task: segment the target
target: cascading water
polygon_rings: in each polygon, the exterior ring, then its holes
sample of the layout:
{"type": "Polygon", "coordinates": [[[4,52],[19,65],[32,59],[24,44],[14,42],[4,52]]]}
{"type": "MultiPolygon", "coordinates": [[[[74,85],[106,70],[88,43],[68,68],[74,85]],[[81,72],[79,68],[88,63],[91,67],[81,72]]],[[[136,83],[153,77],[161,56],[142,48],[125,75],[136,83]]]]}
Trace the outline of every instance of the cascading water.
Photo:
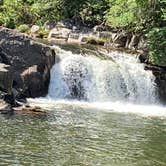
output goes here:
{"type": "Polygon", "coordinates": [[[51,71],[51,78],[49,87],[49,91],[47,96],[43,98],[33,99],[29,99],[29,101],[32,105],[36,105],[48,110],[53,110],[58,107],[59,108],[64,106],[68,108],[70,106],[87,109],[91,108],[96,110],[121,112],[124,113],[130,113],[139,114],[145,116],[166,116],[166,108],[160,105],[159,102],[155,84],[155,78],[151,71],[144,71],[144,65],[140,63],[136,56],[118,52],[114,51],[110,53],[103,53],[106,58],[100,57],[100,58],[94,55],[79,54],[75,54],[70,51],[66,51],[57,47],[55,47],[57,54],[57,61],[53,67],[51,71]]]}
{"type": "Polygon", "coordinates": [[[93,56],[74,54],[72,52],[59,49],[58,55],[60,59],[59,63],[56,63],[52,69],[51,73],[51,77],[49,90],[48,97],[56,99],[73,99],[86,101],[91,102],[116,102],[114,101],[128,102],[141,104],[145,104],[155,103],[157,100],[154,80],[155,79],[151,71],[144,71],[144,65],[140,63],[138,59],[134,56],[128,55],[124,53],[120,53],[115,51],[107,54],[112,60],[103,60],[97,57],[93,56]]]}

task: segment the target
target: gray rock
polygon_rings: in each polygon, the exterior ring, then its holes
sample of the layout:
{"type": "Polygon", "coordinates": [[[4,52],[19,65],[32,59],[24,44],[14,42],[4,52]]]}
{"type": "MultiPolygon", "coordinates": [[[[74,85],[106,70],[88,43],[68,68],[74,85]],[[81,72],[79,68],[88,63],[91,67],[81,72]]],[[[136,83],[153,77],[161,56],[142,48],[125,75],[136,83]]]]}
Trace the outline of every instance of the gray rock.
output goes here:
{"type": "Polygon", "coordinates": [[[11,94],[12,87],[13,81],[12,75],[11,66],[3,64],[4,63],[0,63],[0,89],[9,94],[11,94]]]}
{"type": "Polygon", "coordinates": [[[107,31],[101,31],[103,32],[99,32],[99,36],[100,38],[109,39],[107,40],[112,41],[112,33],[107,31]]]}
{"type": "Polygon", "coordinates": [[[125,47],[127,40],[127,35],[123,33],[118,33],[116,34],[114,35],[113,33],[112,36],[113,34],[112,38],[113,42],[115,45],[115,47],[125,47]]]}
{"type": "Polygon", "coordinates": [[[156,87],[158,91],[158,94],[157,94],[160,100],[163,104],[166,104],[166,68],[164,68],[156,66],[150,65],[146,65],[145,68],[147,70],[151,70],[155,76],[156,78],[155,83],[156,81],[156,87]]]}
{"type": "Polygon", "coordinates": [[[72,30],[67,28],[55,28],[51,30],[48,36],[48,40],[50,41],[56,39],[62,39],[67,40],[69,36],[69,35],[72,30]]]}
{"type": "Polygon", "coordinates": [[[141,36],[138,43],[137,49],[142,50],[146,50],[144,51],[148,50],[148,46],[147,41],[144,36],[141,36]]]}
{"type": "MultiPolygon", "coordinates": [[[[0,28],[0,46],[1,50],[5,53],[11,65],[13,74],[12,73],[13,78],[13,82],[12,87],[13,88],[18,92],[17,96],[32,97],[36,97],[46,95],[47,93],[50,77],[50,70],[53,65],[55,62],[55,53],[53,49],[46,45],[38,43],[27,36],[16,31],[1,27],[0,28]],[[31,75],[25,74],[27,70],[30,70],[33,69],[30,74],[31,75]],[[27,80],[27,76],[30,80],[32,76],[33,81],[29,83],[27,80]],[[36,83],[36,81],[38,83],[38,87],[36,83]],[[35,67],[35,72],[34,69],[34,65],[35,67]]],[[[9,86],[12,83],[10,82],[9,86]]]]}
{"type": "Polygon", "coordinates": [[[49,20],[45,22],[44,27],[46,30],[51,30],[56,27],[57,21],[53,20],[49,20]]]}
{"type": "Polygon", "coordinates": [[[133,50],[134,48],[134,51],[137,47],[139,42],[140,36],[138,35],[133,35],[130,42],[128,46],[128,48],[133,50]]]}
{"type": "Polygon", "coordinates": [[[66,19],[59,21],[56,23],[56,27],[63,28],[72,29],[73,26],[75,26],[74,21],[71,19],[66,19]]]}

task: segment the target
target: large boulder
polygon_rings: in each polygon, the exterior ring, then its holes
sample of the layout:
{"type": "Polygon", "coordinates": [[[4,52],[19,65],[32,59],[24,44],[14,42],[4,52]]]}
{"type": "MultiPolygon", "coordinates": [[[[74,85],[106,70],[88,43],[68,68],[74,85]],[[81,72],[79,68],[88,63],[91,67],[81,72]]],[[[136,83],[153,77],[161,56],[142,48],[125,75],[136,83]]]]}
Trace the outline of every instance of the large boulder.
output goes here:
{"type": "Polygon", "coordinates": [[[147,65],[146,64],[145,69],[150,70],[152,71],[156,78],[156,80],[155,80],[158,90],[158,94],[160,101],[164,104],[166,104],[166,68],[155,66],[151,65],[147,65]]]}
{"type": "Polygon", "coordinates": [[[7,102],[10,103],[12,105],[14,105],[14,97],[12,92],[13,78],[12,70],[10,65],[7,65],[3,63],[0,63],[0,100],[1,105],[3,105],[4,107],[1,106],[0,109],[1,111],[1,109],[5,110],[9,110],[10,107],[6,106],[6,104],[2,104],[7,102]]]}
{"type": "MultiPolygon", "coordinates": [[[[12,30],[2,27],[0,27],[0,59],[3,63],[5,62],[9,62],[5,64],[10,64],[12,69],[13,74],[12,75],[12,88],[16,92],[17,96],[33,97],[37,97],[46,95],[47,93],[50,77],[50,70],[53,65],[55,62],[55,53],[53,49],[47,45],[41,44],[33,40],[27,36],[16,31],[17,30],[12,30]],[[30,80],[29,82],[26,80],[30,80]],[[6,60],[4,58],[5,56],[6,60]]],[[[7,75],[10,81],[11,76],[7,75]]],[[[11,81],[9,82],[10,86],[11,86],[11,81]]]]}
{"type": "Polygon", "coordinates": [[[64,39],[62,40],[67,41],[70,33],[71,31],[71,29],[60,27],[59,28],[55,28],[50,31],[48,36],[48,40],[50,41],[56,39],[54,40],[60,39],[64,39]]]}
{"type": "Polygon", "coordinates": [[[0,63],[0,89],[9,94],[11,94],[12,90],[12,86],[13,82],[12,73],[11,69],[9,65],[6,65],[2,63],[0,63]]]}

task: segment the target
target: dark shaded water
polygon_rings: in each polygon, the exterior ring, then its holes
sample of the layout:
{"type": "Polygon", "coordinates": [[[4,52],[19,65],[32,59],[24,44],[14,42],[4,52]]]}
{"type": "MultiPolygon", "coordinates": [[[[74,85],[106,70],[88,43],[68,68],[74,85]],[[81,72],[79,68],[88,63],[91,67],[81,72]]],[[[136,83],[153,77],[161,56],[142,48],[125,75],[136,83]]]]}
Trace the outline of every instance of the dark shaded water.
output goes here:
{"type": "Polygon", "coordinates": [[[144,117],[132,114],[126,114],[111,112],[105,112],[101,110],[97,110],[90,108],[86,108],[62,104],[55,107],[49,115],[45,116],[31,116],[15,114],[11,116],[7,115],[0,115],[0,165],[28,165],[68,166],[72,165],[79,166],[99,166],[97,165],[106,166],[166,166],[166,119],[159,117],[144,117]]]}

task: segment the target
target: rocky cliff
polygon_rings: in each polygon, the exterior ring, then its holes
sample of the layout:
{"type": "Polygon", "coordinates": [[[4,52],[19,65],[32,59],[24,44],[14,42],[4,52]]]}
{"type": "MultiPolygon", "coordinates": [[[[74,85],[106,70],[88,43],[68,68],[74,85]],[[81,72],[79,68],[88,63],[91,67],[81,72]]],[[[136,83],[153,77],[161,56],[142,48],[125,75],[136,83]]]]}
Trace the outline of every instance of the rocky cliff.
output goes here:
{"type": "Polygon", "coordinates": [[[55,54],[54,50],[50,47],[46,45],[36,42],[27,36],[16,31],[17,30],[11,30],[0,26],[0,95],[1,99],[4,99],[14,105],[15,100],[13,99],[18,99],[26,97],[37,97],[42,96],[47,94],[48,87],[50,78],[50,70],[55,62],[55,54]]]}

